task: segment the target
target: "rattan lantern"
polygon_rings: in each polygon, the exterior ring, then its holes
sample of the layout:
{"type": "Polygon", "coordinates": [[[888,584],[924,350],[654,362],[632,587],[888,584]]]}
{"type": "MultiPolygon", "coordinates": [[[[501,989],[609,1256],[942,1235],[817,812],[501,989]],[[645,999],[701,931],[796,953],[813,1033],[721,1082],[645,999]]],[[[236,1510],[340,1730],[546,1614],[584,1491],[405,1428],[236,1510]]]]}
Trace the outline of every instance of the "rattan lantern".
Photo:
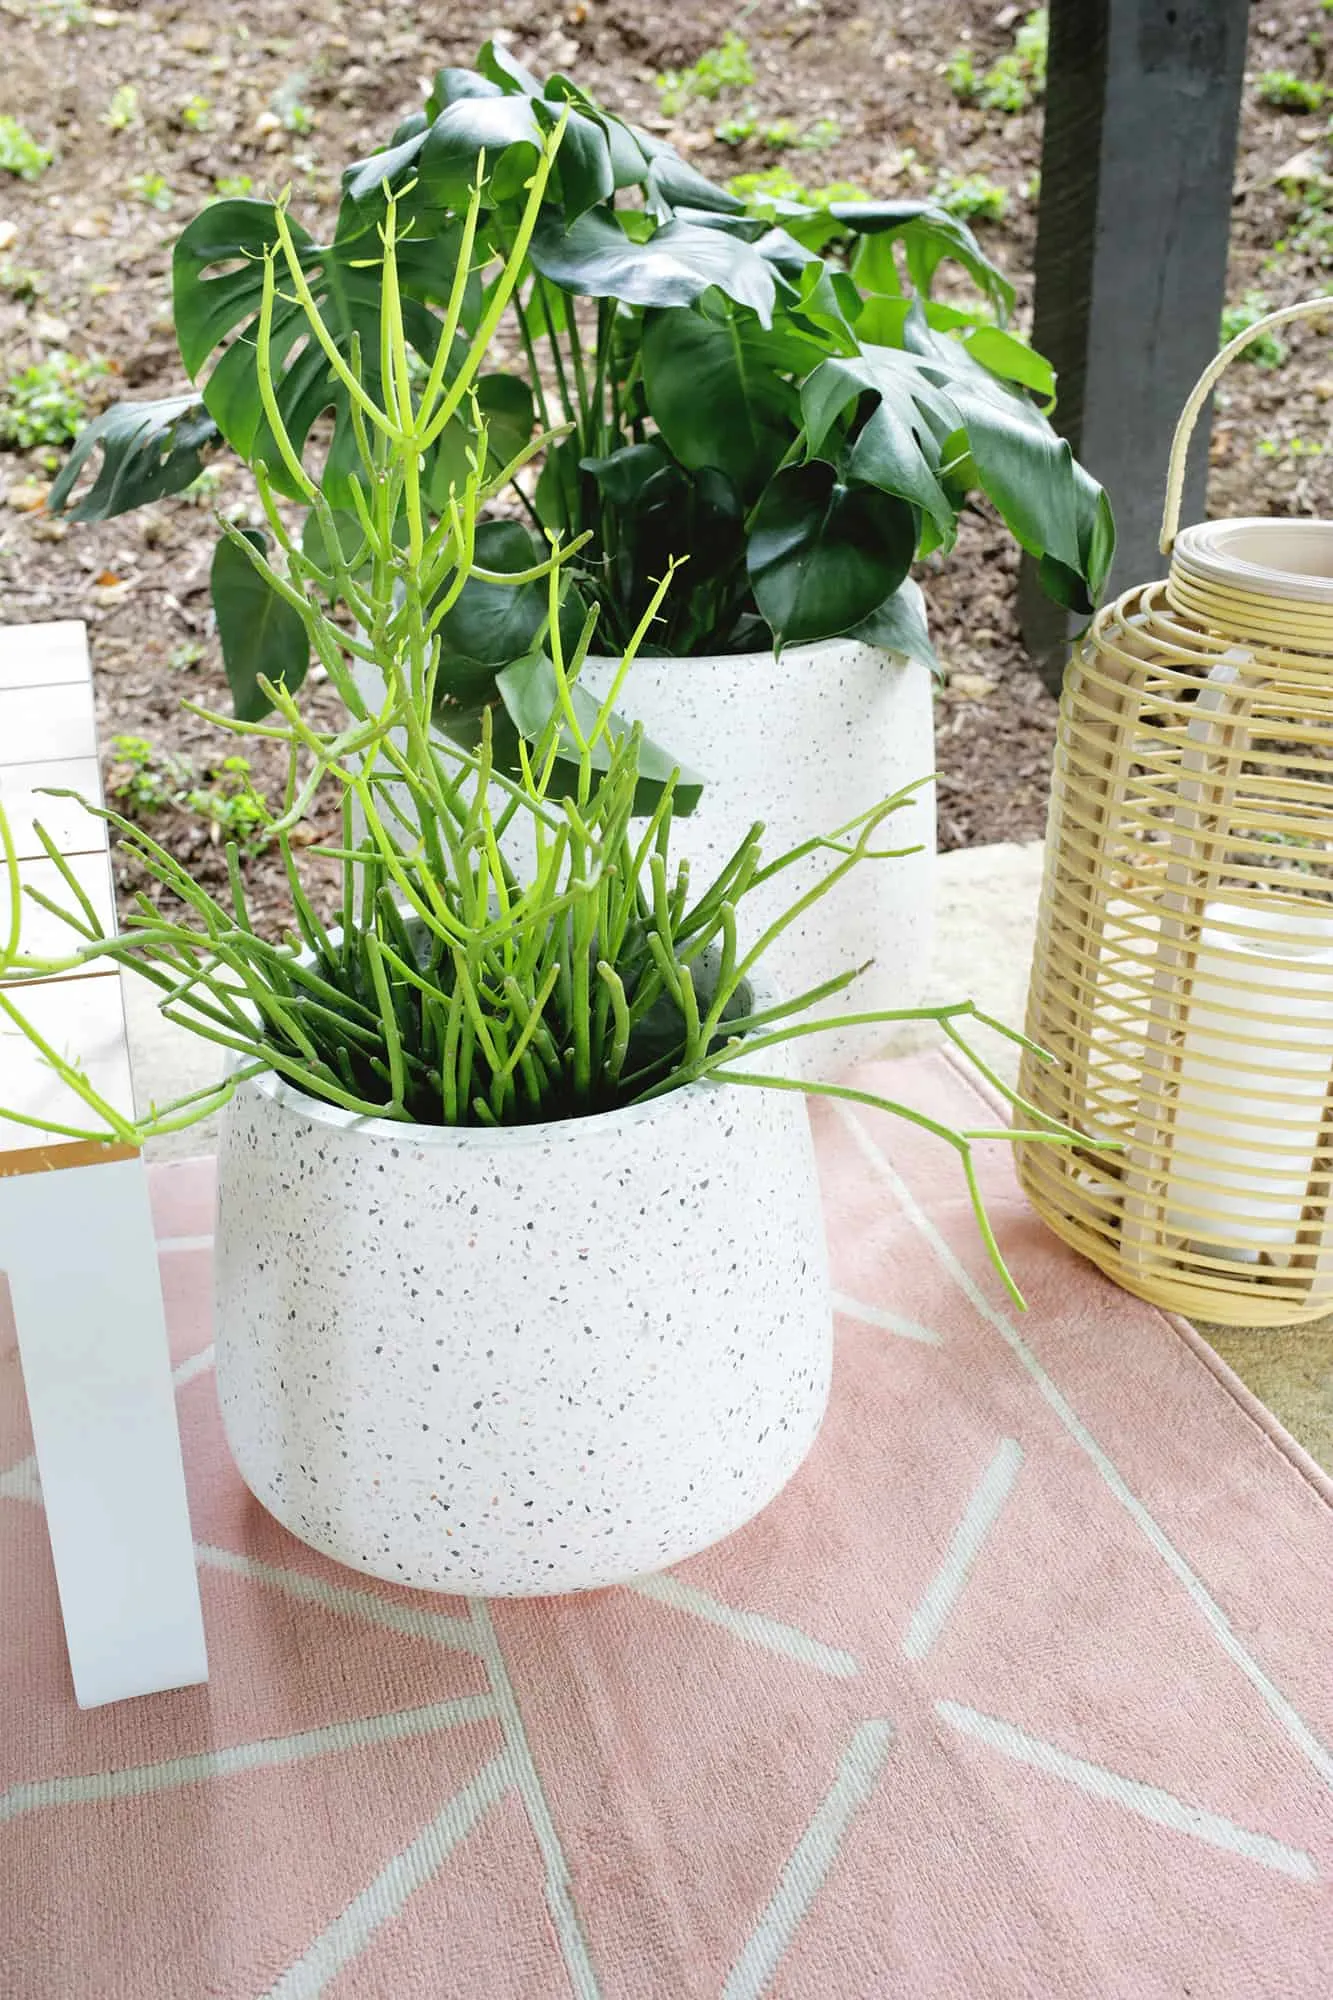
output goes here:
{"type": "MultiPolygon", "coordinates": [[[[1061,708],[1040,915],[1028,1011],[1028,1035],[1056,1060],[1025,1054],[1020,1089],[1035,1106],[1101,1144],[1070,1148],[1021,1143],[1019,1173],[1031,1201],[1056,1232],[1134,1293],[1197,1318],[1248,1327],[1288,1323],[1333,1311],[1333,520],[1229,519],[1177,531],[1186,450],[1200,409],[1224,368],[1256,335],[1253,327],[1218,354],[1186,406],[1172,447],[1162,546],[1172,557],[1168,578],[1129,591],[1098,615],[1070,666],[1061,708]]],[[[1333,308],[1326,298],[1269,315],[1262,327],[1333,308]]]]}

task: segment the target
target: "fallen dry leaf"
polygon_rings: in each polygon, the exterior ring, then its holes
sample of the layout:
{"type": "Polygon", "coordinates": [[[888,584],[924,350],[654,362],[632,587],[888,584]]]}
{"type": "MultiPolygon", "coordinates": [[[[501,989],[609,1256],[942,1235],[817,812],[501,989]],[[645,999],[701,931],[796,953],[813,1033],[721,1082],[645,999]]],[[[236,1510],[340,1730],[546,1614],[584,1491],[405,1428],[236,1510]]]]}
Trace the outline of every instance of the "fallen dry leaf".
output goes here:
{"type": "Polygon", "coordinates": [[[999,683],[982,675],[967,673],[956,673],[949,676],[947,685],[950,691],[970,701],[983,700],[993,693],[999,683]]]}
{"type": "Polygon", "coordinates": [[[23,512],[35,512],[43,507],[51,489],[51,482],[22,481],[8,488],[6,503],[12,510],[23,512]]]}
{"type": "Polygon", "coordinates": [[[1294,154],[1275,171],[1272,181],[1279,183],[1288,180],[1303,183],[1326,183],[1328,178],[1325,172],[1325,158],[1322,151],[1312,147],[1294,154]]]}

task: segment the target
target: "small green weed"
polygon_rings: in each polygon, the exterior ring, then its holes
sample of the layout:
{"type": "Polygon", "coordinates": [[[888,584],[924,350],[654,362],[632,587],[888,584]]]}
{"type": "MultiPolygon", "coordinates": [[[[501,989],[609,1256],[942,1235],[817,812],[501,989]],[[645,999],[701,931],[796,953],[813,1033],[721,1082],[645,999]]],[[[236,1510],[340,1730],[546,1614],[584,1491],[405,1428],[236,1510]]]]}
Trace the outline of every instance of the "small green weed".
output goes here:
{"type": "Polygon", "coordinates": [[[838,181],[813,189],[806,187],[782,162],[765,169],[736,175],[727,182],[727,190],[761,213],[784,201],[815,207],[835,202],[863,201],[869,198],[865,190],[854,183],[838,181]]]}
{"type": "Polygon", "coordinates": [[[978,73],[971,51],[963,47],[956,50],[946,66],[946,79],[956,98],[1011,115],[1027,110],[1045,91],[1048,59],[1049,19],[1046,7],[1029,13],[1016,32],[1013,50],[998,59],[983,75],[978,73]]]}
{"type": "Polygon", "coordinates": [[[234,839],[241,853],[251,858],[269,846],[269,812],[254,787],[249,759],[230,755],[198,772],[191,762],[138,735],[118,735],[110,742],[113,762],[106,779],[107,796],[128,818],[144,820],[172,807],[206,823],[213,843],[234,839]]]}
{"type": "Polygon", "coordinates": [[[744,89],[754,82],[755,76],[747,42],[733,30],[728,30],[719,46],[704,52],[694,64],[683,70],[667,70],[655,79],[663,113],[674,118],[692,100],[713,101],[728,91],[744,89]]]}
{"type": "Polygon", "coordinates": [[[759,206],[782,201],[808,203],[811,199],[810,193],[785,164],[776,164],[770,167],[733,176],[727,183],[728,191],[746,203],[759,206]]]}
{"type": "Polygon", "coordinates": [[[87,419],[86,385],[109,372],[104,361],[79,359],[57,350],[31,366],[10,376],[0,387],[0,444],[26,449],[45,444],[59,445],[73,440],[87,419]]]}
{"type": "MultiPolygon", "coordinates": [[[[1223,311],[1220,327],[1220,344],[1225,345],[1261,320],[1271,309],[1270,300],[1259,290],[1248,290],[1242,301],[1223,311]]],[[[1263,368],[1278,368],[1285,362],[1288,352],[1287,344],[1271,331],[1263,334],[1242,350],[1241,359],[1263,368]]]]}
{"type": "Polygon", "coordinates": [[[254,187],[253,177],[246,172],[234,175],[220,175],[215,178],[214,186],[216,198],[220,199],[249,197],[253,193],[254,187]]]}
{"type": "Polygon", "coordinates": [[[171,804],[192,774],[180,759],[154,745],[149,738],[132,734],[121,734],[112,738],[110,747],[114,761],[106,779],[107,796],[131,817],[156,812],[171,804]]]}
{"type": "Polygon", "coordinates": [[[175,646],[168,655],[166,664],[171,671],[183,671],[196,664],[204,656],[205,648],[201,642],[188,639],[175,646]]]}
{"type": "Polygon", "coordinates": [[[307,105],[298,101],[286,105],[281,114],[283,126],[288,132],[301,136],[309,135],[314,129],[316,121],[315,112],[307,105]]]}
{"type": "Polygon", "coordinates": [[[88,0],[4,0],[0,10],[13,14],[26,15],[38,25],[49,27],[62,34],[72,27],[82,27],[101,16],[103,25],[111,25],[111,9],[94,10],[88,4],[88,0]]]}
{"type": "Polygon", "coordinates": [[[157,170],[147,170],[132,176],[126,185],[128,195],[148,206],[161,212],[169,211],[174,204],[174,194],[164,175],[157,170]]]}
{"type": "Polygon", "coordinates": [[[1327,86],[1317,80],[1305,78],[1290,70],[1269,70],[1261,73],[1256,82],[1256,91],[1261,101],[1273,108],[1305,114],[1316,112],[1323,106],[1328,94],[1327,86]]]}
{"type": "Polygon", "coordinates": [[[755,141],[773,152],[797,148],[803,150],[822,150],[836,143],[841,135],[841,126],[835,117],[822,117],[803,132],[794,120],[785,118],[761,124],[753,108],[748,106],[720,121],[713,134],[721,143],[736,147],[755,141]]]}
{"type": "Polygon", "coordinates": [[[948,86],[961,103],[975,102],[981,90],[981,80],[976,69],[971,51],[961,46],[952,54],[946,65],[945,73],[948,86]]]}
{"type": "Polygon", "coordinates": [[[48,289],[45,274],[35,268],[18,266],[11,261],[0,262],[0,293],[19,303],[29,303],[44,295],[48,289]]]}
{"type": "Polygon", "coordinates": [[[842,135],[841,123],[836,116],[824,115],[815,120],[800,136],[798,143],[802,150],[823,150],[838,143],[842,135]]]}
{"type": "Polygon", "coordinates": [[[1286,182],[1283,190],[1299,204],[1290,235],[1276,239],[1262,267],[1265,274],[1278,274],[1288,256],[1305,259],[1324,269],[1333,263],[1333,214],[1328,205],[1328,191],[1320,186],[1286,182]]]}
{"type": "Polygon", "coordinates": [[[212,107],[209,99],[199,94],[192,94],[180,108],[178,114],[180,124],[187,130],[194,132],[207,132],[212,126],[212,107]]]}
{"type": "Polygon", "coordinates": [[[191,787],[183,801],[186,811],[208,823],[212,841],[235,840],[242,855],[253,857],[263,852],[270,843],[269,826],[271,815],[254,787],[249,759],[233,754],[223,759],[216,769],[204,775],[211,782],[191,787]]]}
{"type": "Polygon", "coordinates": [[[746,144],[757,136],[759,129],[757,118],[752,108],[748,107],[738,112],[719,122],[714,129],[714,135],[721,143],[735,147],[746,144]]]}
{"type": "Polygon", "coordinates": [[[35,0],[35,10],[38,17],[62,32],[71,27],[86,26],[92,17],[92,11],[86,0],[35,0]]]}
{"type": "Polygon", "coordinates": [[[1303,459],[1323,456],[1328,448],[1321,440],[1304,438],[1298,435],[1284,440],[1269,435],[1259,439],[1255,446],[1256,454],[1269,459],[1286,456],[1296,459],[1303,459]]]}
{"type": "Polygon", "coordinates": [[[101,116],[101,121],[110,131],[119,132],[136,127],[142,123],[137,88],[129,83],[120,86],[114,91],[106,110],[101,116]]]}
{"type": "Polygon", "coordinates": [[[1015,53],[1020,64],[1030,81],[1034,94],[1041,95],[1046,88],[1049,44],[1049,12],[1045,7],[1033,10],[1017,30],[1015,41],[1015,53]]]}
{"type": "Polygon", "coordinates": [[[192,482],[183,490],[182,499],[192,505],[211,506],[225,484],[225,477],[217,467],[205,466],[192,482]]]}
{"type": "Polygon", "coordinates": [[[938,183],[934,192],[935,201],[952,215],[966,221],[998,222],[1006,215],[1009,199],[1008,192],[1003,186],[979,174],[947,176],[938,183]]]}
{"type": "Polygon", "coordinates": [[[50,165],[53,158],[52,151],[40,145],[17,119],[9,114],[0,114],[0,171],[5,171],[31,182],[37,181],[50,165]]]}

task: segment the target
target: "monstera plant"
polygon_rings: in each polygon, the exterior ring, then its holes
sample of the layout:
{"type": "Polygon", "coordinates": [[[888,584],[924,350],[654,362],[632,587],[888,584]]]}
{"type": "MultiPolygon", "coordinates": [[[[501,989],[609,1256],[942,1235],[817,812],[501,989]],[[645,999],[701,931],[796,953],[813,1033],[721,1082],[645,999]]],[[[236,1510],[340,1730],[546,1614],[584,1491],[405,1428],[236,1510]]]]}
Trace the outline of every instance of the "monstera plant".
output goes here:
{"type": "MultiPolygon", "coordinates": [[[[930,657],[913,560],[950,547],[968,494],[988,494],[1058,601],[1086,612],[1105,579],[1114,540],[1106,499],[1046,420],[1054,383],[1047,363],[1004,327],[1013,293],[962,223],[927,202],[771,203],[758,213],[706,179],[660,140],[601,109],[564,75],[541,84],[498,45],[486,44],[476,70],[442,69],[424,109],[399,126],[382,150],[346,169],[333,235],[322,243],[292,224],[300,279],[277,298],[270,348],[274,396],[295,448],[326,438],[320,487],[351,543],[359,541],[357,428],[363,417],[333,362],[358,356],[370,396],[381,394],[379,246],[389,197],[399,212],[396,276],[411,368],[425,372],[447,321],[462,357],[498,331],[523,358],[520,372],[485,372],[434,427],[421,472],[427,509],[444,519],[484,427],[493,474],[513,466],[508,495],[476,529],[475,575],[442,622],[441,713],[506,696],[495,676],[542,648],[546,593],[521,580],[544,560],[548,538],[585,538],[566,603],[572,627],[596,604],[602,644],[619,646],[635,628],[668,559],[689,556],[652,639],[662,654],[729,653],[852,634],[904,654],[930,657]],[[524,199],[542,148],[563,118],[558,156],[535,220],[524,199]],[[932,294],[945,265],[971,286],[971,304],[943,303],[932,294]],[[311,337],[303,293],[318,307],[330,350],[311,337]],[[557,436],[531,472],[524,457],[538,431],[557,436]],[[519,272],[495,313],[501,271],[519,272]],[[480,170],[483,206],[467,209],[480,170]]],[[[220,445],[266,467],[276,497],[302,504],[266,421],[256,337],[264,262],[273,249],[273,207],[260,199],[215,201],[184,229],[174,252],[174,323],[194,394],[111,409],[80,436],[49,503],[64,508],[99,447],[102,463],[73,516],[98,520],[186,487],[220,445]]],[[[226,536],[212,572],[220,636],[239,714],[264,712],[263,677],[295,689],[309,661],[305,631],[226,536]]]]}

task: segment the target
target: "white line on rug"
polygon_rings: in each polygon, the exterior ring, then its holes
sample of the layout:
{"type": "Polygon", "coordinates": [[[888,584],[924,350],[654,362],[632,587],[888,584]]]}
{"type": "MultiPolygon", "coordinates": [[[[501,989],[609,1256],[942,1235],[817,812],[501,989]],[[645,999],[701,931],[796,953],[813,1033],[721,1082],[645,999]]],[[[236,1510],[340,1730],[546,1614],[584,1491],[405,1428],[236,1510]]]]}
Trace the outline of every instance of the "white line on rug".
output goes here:
{"type": "Polygon", "coordinates": [[[1023,1461],[1023,1451],[1015,1439],[1003,1438],[966,1506],[941,1567],[929,1585],[909,1625],[903,1644],[905,1657],[920,1662],[936,1642],[968,1582],[979,1555],[1010,1494],[1023,1461]]]}
{"type": "Polygon", "coordinates": [[[850,1108],[840,1103],[835,1108],[861,1151],[884,1179],[905,1215],[934,1251],[940,1263],[977,1313],[1002,1336],[1068,1433],[1076,1441],[1152,1547],[1179,1580],[1224,1651],[1256,1689],[1284,1732],[1333,1790],[1333,1757],[1240,1639],[1223,1610],[1088,1429],[1017,1330],[1007,1313],[987,1297],[928,1217],[850,1108]]]}
{"type": "Polygon", "coordinates": [[[721,2000],[759,2000],[767,1991],[804,1918],[835,1863],[855,1815],[867,1804],[888,1757],[895,1733],[890,1721],[874,1718],[860,1725],[849,1743],[832,1784],[790,1856],[773,1897],[731,1971],[721,2000]]]}
{"type": "Polygon", "coordinates": [[[843,1293],[836,1291],[831,1295],[835,1312],[841,1315],[920,1343],[941,1346],[941,1336],[930,1328],[882,1307],[865,1304],[843,1293]]]}
{"type": "Polygon", "coordinates": [[[1013,1760],[1070,1783],[1088,1795],[1112,1802],[1153,1822],[1302,1881],[1319,1880],[1318,1868],[1309,1854],[1270,1837],[1244,1828],[1225,1818],[1188,1803],[1163,1789],[1132,1779],[1075,1756],[1008,1723],[945,1699],[935,1702],[936,1713],[952,1727],[1013,1760]]]}
{"type": "Polygon", "coordinates": [[[849,1652],[832,1647],[791,1626],[761,1614],[735,1608],[688,1585],[669,1573],[642,1577],[626,1587],[640,1595],[714,1624],[741,1640],[839,1678],[854,1677],[860,1670],[856,1658],[849,1652]]]}
{"type": "Polygon", "coordinates": [[[132,1798],[261,1768],[281,1767],[331,1753],[426,1735],[474,1721],[497,1718],[497,1705],[490,1696],[477,1695],[320,1727],[284,1737],[254,1741],[134,1767],[24,1782],[0,1795],[0,1823],[49,1807],[102,1803],[123,1798],[132,1798]]]}

